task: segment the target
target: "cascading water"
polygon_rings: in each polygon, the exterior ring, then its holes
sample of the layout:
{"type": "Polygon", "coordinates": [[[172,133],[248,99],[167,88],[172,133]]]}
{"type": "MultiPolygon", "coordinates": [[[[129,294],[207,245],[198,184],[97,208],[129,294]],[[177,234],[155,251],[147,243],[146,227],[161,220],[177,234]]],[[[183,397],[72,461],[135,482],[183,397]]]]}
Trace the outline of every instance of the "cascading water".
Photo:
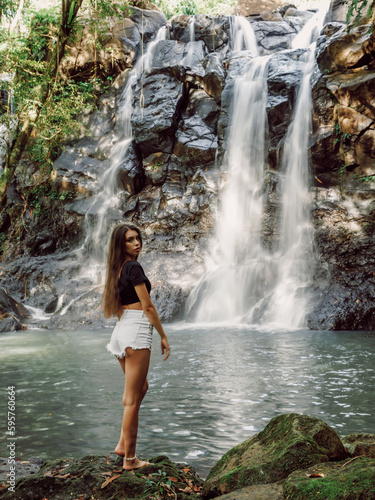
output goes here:
{"type": "MultiPolygon", "coordinates": [[[[279,251],[275,256],[262,246],[261,236],[264,199],[263,194],[265,152],[264,147],[267,95],[266,87],[267,73],[262,71],[263,98],[253,96],[254,102],[249,105],[249,87],[242,96],[239,90],[241,83],[235,85],[233,112],[231,116],[231,128],[228,143],[228,177],[223,195],[222,209],[218,218],[214,249],[207,264],[208,270],[191,294],[187,303],[188,318],[200,321],[244,320],[251,323],[271,324],[291,328],[303,326],[308,297],[300,291],[309,283],[312,267],[313,230],[310,221],[310,205],[308,155],[308,143],[311,126],[311,98],[310,81],[315,62],[313,45],[308,51],[293,120],[286,136],[282,162],[283,180],[281,184],[282,202],[279,251]],[[252,157],[251,148],[258,149],[260,154],[252,157]],[[261,100],[263,104],[258,108],[255,104],[261,100]]],[[[308,48],[314,33],[320,33],[328,3],[302,31],[292,48],[308,48]]],[[[239,27],[237,36],[234,21],[231,25],[232,47],[241,51],[243,38],[242,23],[239,27]]],[[[255,74],[248,74],[247,79],[254,78],[255,74]]]]}
{"type": "MultiPolygon", "coordinates": [[[[264,165],[266,153],[265,143],[267,92],[267,77],[268,57],[257,57],[247,54],[249,58],[242,76],[234,83],[231,123],[226,160],[228,168],[226,184],[223,195],[221,211],[212,248],[212,258],[207,263],[208,271],[190,295],[187,305],[188,311],[191,307],[197,321],[223,321],[243,314],[248,310],[249,304],[255,304],[264,294],[264,282],[259,264],[259,257],[262,253],[261,244],[261,224],[264,202],[264,165]]],[[[238,51],[251,48],[257,54],[254,36],[244,36],[253,30],[244,18],[232,17],[231,44],[238,51]],[[238,30],[233,29],[236,24],[238,30]]],[[[242,59],[245,53],[237,55],[242,59]]],[[[232,62],[237,58],[235,53],[232,62]]]]}
{"type": "Polygon", "coordinates": [[[223,195],[221,215],[218,223],[212,258],[208,271],[191,297],[191,303],[197,301],[200,305],[195,318],[201,321],[222,321],[245,313],[248,307],[249,301],[257,302],[262,295],[262,291],[248,286],[253,283],[262,283],[260,273],[258,257],[261,252],[261,224],[263,208],[263,188],[265,149],[265,137],[267,90],[266,80],[268,57],[257,57],[249,62],[249,68],[235,84],[232,116],[236,117],[232,127],[229,139],[228,162],[228,177],[223,195]]]}
{"type": "Polygon", "coordinates": [[[166,38],[166,26],[160,28],[155,39],[148,44],[147,51],[140,59],[130,73],[123,92],[118,101],[118,109],[116,126],[119,136],[117,143],[112,148],[110,159],[110,167],[105,173],[101,181],[102,185],[98,194],[94,198],[90,208],[86,211],[85,220],[86,238],[82,248],[77,251],[88,250],[92,260],[91,266],[85,268],[85,274],[89,273],[94,282],[98,280],[106,248],[103,244],[103,238],[107,233],[107,221],[111,213],[116,219],[120,219],[122,215],[119,210],[122,191],[118,189],[117,171],[120,165],[125,159],[132,140],[131,116],[132,108],[132,86],[140,73],[150,69],[154,49],[157,43],[166,38]]]}
{"type": "Polygon", "coordinates": [[[238,52],[244,50],[249,50],[253,54],[258,56],[259,52],[254,32],[250,24],[244,17],[240,16],[230,16],[230,44],[232,52],[238,52]]]}

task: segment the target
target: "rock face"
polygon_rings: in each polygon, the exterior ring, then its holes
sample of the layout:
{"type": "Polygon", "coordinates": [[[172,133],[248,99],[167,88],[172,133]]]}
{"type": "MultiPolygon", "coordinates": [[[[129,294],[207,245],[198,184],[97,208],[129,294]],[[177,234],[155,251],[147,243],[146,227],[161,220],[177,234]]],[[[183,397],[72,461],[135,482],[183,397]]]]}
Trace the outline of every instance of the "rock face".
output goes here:
{"type": "Polygon", "coordinates": [[[206,498],[213,498],[218,495],[226,493],[242,487],[259,484],[272,483],[285,479],[292,471],[306,468],[314,464],[331,461],[341,460],[347,456],[344,448],[336,432],[320,420],[315,418],[296,414],[288,414],[273,418],[263,431],[227,452],[210,472],[204,486],[203,493],[206,498]]]}
{"type": "MultiPolygon", "coordinates": [[[[142,11],[135,7],[131,16],[114,24],[108,37],[109,45],[115,39],[122,52],[113,74],[118,75],[111,89],[99,99],[97,109],[80,118],[87,129],[78,141],[71,141],[54,164],[51,191],[40,193],[25,211],[21,193],[32,186],[37,172],[26,158],[22,160],[15,182],[8,191],[8,204],[0,217],[0,230],[8,243],[3,245],[4,259],[0,283],[18,300],[26,294],[29,306],[42,307],[49,320],[41,324],[50,327],[103,327],[98,310],[105,265],[104,257],[109,232],[116,222],[125,219],[139,224],[145,233],[145,270],[154,280],[153,295],[163,320],[173,321],[183,315],[184,301],[204,270],[202,262],[215,226],[219,193],[225,177],[225,163],[234,85],[255,56],[248,51],[232,52],[234,18],[227,16],[177,16],[167,25],[163,14],[153,11],[142,11]],[[142,52],[142,36],[145,59],[138,65],[146,70],[136,73],[134,66],[142,52]],[[166,262],[170,257],[175,272],[160,279],[163,269],[172,270],[166,262]],[[89,269],[99,264],[89,259],[90,255],[100,260],[100,269],[90,274],[89,269]],[[124,113],[127,98],[133,107],[124,113]],[[158,30],[165,27],[165,37],[158,30]]],[[[313,112],[313,131],[310,142],[311,169],[314,199],[311,214],[315,229],[316,271],[309,289],[312,297],[308,323],[311,329],[369,329],[375,327],[374,245],[375,133],[375,93],[374,38],[365,24],[348,31],[337,15],[326,25],[317,41],[317,64],[312,78],[313,112]]],[[[291,50],[291,42],[313,14],[288,6],[268,16],[260,11],[243,20],[242,29],[251,25],[259,45],[260,54],[269,54],[268,77],[267,128],[268,152],[265,164],[265,203],[262,241],[265,249],[277,249],[279,236],[281,161],[286,134],[294,112],[306,49],[291,50]]],[[[80,68],[92,67],[92,56],[81,46],[75,58],[80,68]]]]}

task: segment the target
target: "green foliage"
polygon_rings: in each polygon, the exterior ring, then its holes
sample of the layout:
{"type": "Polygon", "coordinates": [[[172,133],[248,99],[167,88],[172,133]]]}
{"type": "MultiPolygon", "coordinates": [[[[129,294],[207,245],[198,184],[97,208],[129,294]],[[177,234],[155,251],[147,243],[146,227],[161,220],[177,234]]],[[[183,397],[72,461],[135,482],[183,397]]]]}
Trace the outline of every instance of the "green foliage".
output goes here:
{"type": "Polygon", "coordinates": [[[169,491],[172,487],[172,483],[165,471],[158,470],[158,473],[154,473],[149,475],[146,481],[145,493],[147,496],[147,498],[153,498],[155,499],[164,498],[165,487],[169,491]]]}
{"type": "Polygon", "coordinates": [[[49,199],[52,200],[58,200],[62,201],[67,200],[71,200],[74,196],[74,191],[69,191],[61,193],[57,192],[56,188],[50,183],[46,182],[45,184],[39,184],[32,187],[29,191],[27,195],[26,201],[27,205],[34,215],[37,216],[41,214],[46,201],[49,199]]]}
{"type": "Polygon", "coordinates": [[[154,0],[154,4],[169,18],[175,15],[187,14],[188,15],[204,14],[211,15],[227,15],[232,13],[233,9],[236,4],[236,0],[224,0],[220,1],[212,0],[154,0]]]}
{"type": "Polygon", "coordinates": [[[359,181],[360,182],[374,182],[375,180],[375,175],[371,175],[363,176],[359,177],[356,173],[353,177],[355,179],[359,181]]]}
{"type": "Polygon", "coordinates": [[[358,24],[361,18],[364,14],[369,20],[373,16],[375,3],[373,0],[349,0],[349,4],[348,9],[347,16],[346,20],[348,25],[350,23],[353,16],[354,16],[353,22],[354,26],[358,24]]]}

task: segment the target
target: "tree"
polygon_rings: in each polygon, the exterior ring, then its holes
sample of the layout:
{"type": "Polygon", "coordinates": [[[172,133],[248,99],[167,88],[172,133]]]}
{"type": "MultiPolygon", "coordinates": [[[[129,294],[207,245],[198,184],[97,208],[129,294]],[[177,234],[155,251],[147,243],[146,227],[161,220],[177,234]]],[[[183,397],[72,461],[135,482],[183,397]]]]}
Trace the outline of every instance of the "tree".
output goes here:
{"type": "MultiPolygon", "coordinates": [[[[0,205],[4,203],[8,188],[13,180],[16,169],[39,119],[44,107],[54,96],[60,65],[64,56],[67,42],[72,32],[77,15],[83,0],[62,0],[61,7],[61,15],[56,35],[48,44],[48,48],[45,52],[45,61],[26,61],[24,66],[16,67],[14,76],[15,84],[22,85],[25,72],[36,78],[37,83],[33,89],[33,94],[29,104],[17,118],[17,127],[7,152],[4,169],[0,179],[0,205]]],[[[7,54],[6,52],[2,62],[2,68],[6,67],[7,54]]],[[[11,37],[11,29],[9,31],[7,46],[11,37]]],[[[21,15],[18,8],[15,18],[21,15]]],[[[23,0],[20,0],[19,6],[23,5],[23,0]]],[[[27,50],[33,50],[29,46],[27,50]]]]}

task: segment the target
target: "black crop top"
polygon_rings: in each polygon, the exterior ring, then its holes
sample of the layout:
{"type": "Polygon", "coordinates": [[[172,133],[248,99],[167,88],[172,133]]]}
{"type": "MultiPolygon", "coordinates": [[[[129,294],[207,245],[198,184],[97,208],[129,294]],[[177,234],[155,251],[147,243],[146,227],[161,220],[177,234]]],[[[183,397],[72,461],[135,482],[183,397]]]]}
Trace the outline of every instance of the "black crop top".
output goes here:
{"type": "Polygon", "coordinates": [[[137,261],[127,261],[123,266],[119,280],[119,290],[121,305],[127,305],[135,303],[140,301],[134,287],[135,286],[143,282],[144,282],[149,294],[151,290],[151,284],[146,276],[142,267],[137,261]]]}

